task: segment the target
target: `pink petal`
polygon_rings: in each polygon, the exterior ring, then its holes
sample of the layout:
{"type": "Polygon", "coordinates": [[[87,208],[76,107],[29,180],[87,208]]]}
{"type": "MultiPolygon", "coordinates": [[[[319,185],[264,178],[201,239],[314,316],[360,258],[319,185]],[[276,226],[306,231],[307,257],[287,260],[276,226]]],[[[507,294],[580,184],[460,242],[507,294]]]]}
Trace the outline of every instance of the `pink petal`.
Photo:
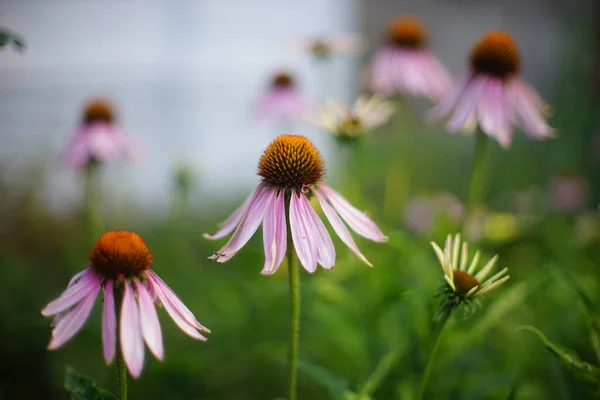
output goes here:
{"type": "Polygon", "coordinates": [[[93,287],[99,284],[99,279],[90,268],[84,270],[85,273],[81,274],[78,283],[69,283],[72,285],[68,289],[63,292],[60,297],[48,304],[41,312],[42,315],[48,317],[66,310],[74,305],[87,295],[93,287]]]}
{"type": "Polygon", "coordinates": [[[221,263],[225,262],[232,258],[250,239],[256,231],[263,220],[268,204],[278,194],[276,189],[267,187],[264,183],[260,183],[256,196],[249,205],[234,233],[229,241],[224,247],[209,258],[213,259],[221,263]]]}
{"type": "Polygon", "coordinates": [[[335,248],[328,232],[323,223],[311,206],[306,196],[302,193],[300,196],[300,201],[299,208],[303,215],[303,219],[310,225],[310,230],[314,235],[314,239],[317,250],[317,260],[324,268],[329,269],[333,268],[335,261],[335,248]]]}
{"type": "Polygon", "coordinates": [[[546,139],[554,136],[554,131],[546,122],[542,114],[544,105],[535,90],[518,78],[514,78],[509,84],[507,89],[509,98],[510,98],[516,111],[519,115],[526,132],[530,137],[537,139],[546,139]]]}
{"type": "Polygon", "coordinates": [[[285,192],[282,190],[270,204],[267,210],[263,224],[263,240],[265,255],[265,264],[260,274],[269,275],[276,271],[286,255],[287,243],[287,231],[285,213],[285,192]]]}
{"type": "Polygon", "coordinates": [[[456,132],[460,130],[470,130],[469,123],[473,119],[476,114],[477,104],[479,102],[481,89],[487,82],[488,77],[476,76],[473,79],[465,89],[460,99],[457,103],[453,114],[447,124],[447,129],[451,132],[456,132]]]}
{"type": "Polygon", "coordinates": [[[180,329],[189,336],[195,339],[204,341],[208,340],[204,336],[200,334],[184,315],[190,311],[181,303],[174,303],[172,298],[166,294],[171,290],[158,278],[156,274],[147,276],[147,283],[153,287],[166,311],[180,329]]]}
{"type": "Polygon", "coordinates": [[[317,260],[317,249],[310,222],[306,220],[302,211],[300,200],[294,191],[292,191],[289,211],[290,227],[295,249],[299,259],[304,268],[310,273],[314,272],[316,270],[317,260]]]}
{"type": "Polygon", "coordinates": [[[388,47],[384,46],[376,52],[369,73],[369,87],[371,91],[387,96],[394,94],[395,90],[394,83],[392,79],[393,69],[394,50],[388,47]]]}
{"type": "Polygon", "coordinates": [[[107,280],[104,286],[104,301],[102,319],[102,334],[104,358],[107,364],[111,362],[115,354],[116,342],[116,322],[114,298],[113,287],[113,280],[107,280]]]}
{"type": "Polygon", "coordinates": [[[52,338],[48,347],[49,350],[53,350],[61,346],[77,333],[81,328],[87,319],[93,307],[97,295],[101,286],[100,280],[96,280],[95,285],[89,285],[88,291],[82,301],[78,304],[58,322],[52,332],[52,338]]]}
{"type": "Polygon", "coordinates": [[[317,198],[324,213],[330,222],[335,232],[340,238],[358,257],[362,261],[366,264],[372,267],[372,265],[360,251],[354,241],[348,230],[336,212],[331,205],[329,205],[324,195],[316,188],[313,192],[317,198]]]}
{"type": "Polygon", "coordinates": [[[144,343],[140,323],[140,313],[128,281],[124,279],[123,283],[124,289],[124,293],[121,310],[120,321],[120,341],[123,357],[128,370],[132,377],[136,378],[140,376],[143,367],[144,359],[144,343]]]}
{"type": "Polygon", "coordinates": [[[461,98],[463,98],[465,92],[470,85],[474,77],[472,73],[468,72],[463,75],[458,82],[454,85],[452,89],[442,100],[437,106],[427,112],[427,117],[431,119],[439,119],[448,116],[457,106],[461,98]]]}
{"type": "Polygon", "coordinates": [[[508,110],[503,81],[497,78],[489,78],[482,86],[480,100],[478,104],[478,109],[480,124],[483,132],[497,139],[500,144],[505,148],[509,147],[511,140],[511,116],[508,110]]]}
{"type": "Polygon", "coordinates": [[[220,225],[220,229],[213,235],[212,235],[206,233],[202,236],[207,239],[214,240],[222,238],[226,236],[233,231],[238,224],[245,212],[249,204],[252,202],[261,186],[258,186],[243,203],[243,204],[234,211],[229,218],[228,218],[220,225]]]}
{"type": "Polygon", "coordinates": [[[381,232],[375,223],[362,212],[361,212],[349,204],[344,198],[327,186],[322,183],[319,188],[339,214],[354,231],[360,235],[375,242],[386,242],[388,238],[381,232]]]}
{"type": "Polygon", "coordinates": [[[164,353],[161,329],[157,313],[152,300],[145,286],[136,278],[134,278],[135,287],[137,295],[140,311],[140,320],[143,337],[148,347],[154,356],[159,360],[163,360],[164,356],[164,353]]]}

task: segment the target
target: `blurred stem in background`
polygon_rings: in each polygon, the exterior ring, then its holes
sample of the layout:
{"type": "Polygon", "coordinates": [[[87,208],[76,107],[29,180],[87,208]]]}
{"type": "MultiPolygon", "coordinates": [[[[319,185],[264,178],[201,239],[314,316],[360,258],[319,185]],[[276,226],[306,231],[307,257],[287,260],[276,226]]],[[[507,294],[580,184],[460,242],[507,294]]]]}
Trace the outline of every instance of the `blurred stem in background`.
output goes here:
{"type": "Polygon", "coordinates": [[[487,135],[479,128],[478,128],[475,135],[474,151],[471,176],[466,199],[466,207],[465,218],[476,204],[482,201],[482,195],[484,186],[485,172],[485,162],[489,140],[487,135]]]}
{"type": "Polygon", "coordinates": [[[398,107],[399,111],[394,115],[390,123],[390,130],[388,147],[388,164],[385,183],[384,201],[383,208],[384,216],[391,219],[398,215],[402,215],[404,206],[409,196],[411,183],[410,181],[411,173],[410,169],[412,149],[414,140],[416,122],[415,112],[409,100],[405,98],[398,98],[398,107]]]}
{"type": "MultiPolygon", "coordinates": [[[[290,327],[289,348],[288,362],[289,372],[289,381],[288,400],[297,400],[297,369],[300,323],[300,292],[299,269],[295,260],[293,242],[290,228],[288,223],[287,231],[287,255],[289,282],[290,327]]],[[[289,199],[286,199],[286,210],[289,210],[289,199]]]]}
{"type": "Polygon", "coordinates": [[[454,303],[445,303],[442,307],[434,319],[435,323],[432,331],[430,350],[425,370],[422,376],[418,400],[422,400],[425,399],[428,385],[435,358],[438,351],[441,340],[442,333],[455,307],[454,303]]]}
{"type": "Polygon", "coordinates": [[[383,356],[379,361],[375,369],[363,386],[358,395],[358,399],[368,399],[377,389],[383,380],[396,364],[401,354],[401,348],[397,348],[390,351],[383,356]]]}
{"type": "MultiPolygon", "coordinates": [[[[116,358],[115,362],[116,366],[117,388],[117,400],[127,400],[127,372],[121,350],[120,335],[119,337],[120,326],[119,328],[120,322],[118,317],[116,323],[117,340],[116,351],[116,358]]],[[[123,292],[122,286],[115,286],[115,304],[122,304],[123,292]]]]}
{"type": "Polygon", "coordinates": [[[89,245],[93,244],[100,235],[103,229],[101,220],[100,209],[100,197],[101,193],[100,188],[100,164],[96,159],[92,159],[84,165],[84,209],[85,227],[87,235],[87,240],[89,245]]]}
{"type": "Polygon", "coordinates": [[[188,206],[194,178],[193,170],[185,163],[178,163],[175,168],[173,180],[174,179],[175,192],[173,198],[173,202],[171,208],[171,213],[175,221],[184,221],[187,214],[188,206]]]}

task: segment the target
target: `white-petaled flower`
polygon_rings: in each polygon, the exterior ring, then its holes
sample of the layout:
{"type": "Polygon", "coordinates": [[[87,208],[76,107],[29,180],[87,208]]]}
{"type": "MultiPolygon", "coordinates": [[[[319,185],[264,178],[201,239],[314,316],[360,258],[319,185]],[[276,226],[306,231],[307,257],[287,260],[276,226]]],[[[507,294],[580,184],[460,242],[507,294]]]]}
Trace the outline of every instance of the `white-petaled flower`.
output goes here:
{"type": "Polygon", "coordinates": [[[453,236],[448,234],[443,251],[435,242],[431,243],[443,269],[446,284],[443,292],[448,297],[444,300],[447,305],[454,306],[467,302],[473,298],[487,293],[501,285],[509,279],[508,268],[504,268],[499,272],[487,279],[498,259],[497,254],[488,261],[483,268],[479,269],[478,268],[481,253],[477,250],[469,263],[468,250],[468,243],[461,240],[460,233],[453,236]]]}
{"type": "Polygon", "coordinates": [[[294,47],[296,47],[302,51],[307,52],[316,58],[321,59],[326,59],[332,56],[347,53],[356,53],[362,50],[364,46],[361,36],[357,34],[331,34],[297,39],[294,43],[294,47]]]}
{"type": "Polygon", "coordinates": [[[388,122],[396,109],[392,103],[376,95],[369,98],[364,96],[359,97],[352,106],[349,105],[340,100],[329,100],[326,105],[316,117],[310,120],[316,125],[324,129],[333,134],[338,138],[347,141],[351,141],[360,137],[371,130],[388,122]]]}

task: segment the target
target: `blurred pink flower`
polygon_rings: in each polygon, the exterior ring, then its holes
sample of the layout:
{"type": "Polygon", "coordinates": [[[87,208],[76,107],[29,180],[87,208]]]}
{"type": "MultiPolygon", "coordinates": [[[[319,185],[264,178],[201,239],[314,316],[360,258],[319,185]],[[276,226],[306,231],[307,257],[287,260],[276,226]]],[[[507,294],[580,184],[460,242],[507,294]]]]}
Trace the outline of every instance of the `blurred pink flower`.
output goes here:
{"type": "Polygon", "coordinates": [[[288,245],[286,215],[289,214],[289,225],[295,250],[303,267],[310,273],[316,271],[317,263],[328,269],[333,268],[335,260],[335,249],[331,238],[325,226],[310,204],[309,199],[314,195],[337,235],[365,264],[372,266],[358,248],[341,218],[359,235],[376,242],[385,242],[387,239],[372,220],[363,213],[353,207],[342,197],[322,182],[325,171],[323,161],[318,151],[309,140],[302,136],[290,135],[281,135],[274,140],[265,151],[259,162],[258,174],[263,180],[250,196],[221,226],[219,231],[213,235],[204,234],[207,239],[220,239],[234,232],[228,243],[210,258],[222,263],[232,258],[248,241],[262,223],[265,264],[261,273],[267,275],[274,273],[285,257],[288,245]]]}
{"type": "Polygon", "coordinates": [[[582,178],[575,176],[561,176],[553,178],[550,182],[549,187],[551,201],[554,209],[563,212],[571,212],[576,211],[581,208],[587,200],[587,196],[588,190],[586,182],[582,178]]]}
{"type": "Polygon", "coordinates": [[[406,205],[404,215],[404,220],[406,225],[410,231],[420,234],[424,234],[432,231],[436,227],[436,223],[445,220],[455,224],[459,224],[463,218],[464,212],[464,207],[461,201],[453,194],[444,192],[430,195],[416,197],[410,200],[406,205]]]}
{"type": "Polygon", "coordinates": [[[111,362],[117,350],[117,334],[119,334],[120,349],[129,373],[136,378],[140,376],[144,360],[144,341],[155,358],[162,360],[164,356],[161,329],[155,305],[162,305],[181,330],[194,339],[203,340],[207,339],[197,331],[210,332],[207,328],[201,325],[190,311],[167,285],[149,267],[153,260],[150,251],[140,236],[132,232],[122,230],[105,232],[90,249],[90,266],[74,276],[61,296],[47,305],[41,312],[46,317],[55,316],[52,326],[52,336],[48,349],[53,350],[59,348],[79,331],[87,319],[92,309],[99,291],[103,289],[104,297],[102,319],[102,337],[106,364],[111,362]],[[122,299],[118,324],[115,307],[115,298],[122,299]]]}
{"type": "Polygon", "coordinates": [[[309,111],[309,105],[300,92],[292,75],[288,73],[282,72],[273,76],[270,86],[263,94],[258,103],[257,114],[258,118],[278,122],[282,121],[287,122],[301,119],[309,111]]]}
{"type": "Polygon", "coordinates": [[[64,161],[73,168],[79,168],[92,161],[107,162],[122,156],[133,158],[139,158],[142,151],[139,143],[120,129],[116,123],[112,105],[104,99],[94,99],[87,104],[79,127],[75,132],[63,155],[64,161]]]}
{"type": "Polygon", "coordinates": [[[377,50],[369,70],[369,86],[372,91],[385,96],[391,96],[397,93],[419,96],[424,96],[432,100],[436,101],[446,94],[452,84],[450,75],[432,51],[428,50],[426,29],[418,18],[410,16],[401,16],[392,20],[388,27],[385,44],[377,50]]]}
{"type": "Polygon", "coordinates": [[[434,108],[430,112],[430,116],[435,119],[449,117],[447,128],[450,132],[465,131],[473,131],[478,125],[485,134],[496,139],[500,145],[506,148],[510,145],[512,138],[512,124],[518,122],[529,136],[539,140],[554,137],[554,130],[547,125],[544,117],[547,107],[534,89],[520,78],[520,60],[517,46],[507,33],[492,31],[484,35],[472,50],[470,60],[471,66],[449,94],[434,108]]]}

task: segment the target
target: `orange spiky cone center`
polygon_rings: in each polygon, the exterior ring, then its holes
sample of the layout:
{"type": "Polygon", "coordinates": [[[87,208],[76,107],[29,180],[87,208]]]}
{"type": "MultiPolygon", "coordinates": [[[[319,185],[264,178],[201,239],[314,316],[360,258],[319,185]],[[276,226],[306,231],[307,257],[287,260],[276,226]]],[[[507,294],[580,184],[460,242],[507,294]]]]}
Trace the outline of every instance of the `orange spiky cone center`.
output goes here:
{"type": "Polygon", "coordinates": [[[520,68],[520,58],[518,49],[512,37],[504,32],[492,31],[483,36],[474,47],[471,53],[470,58],[471,67],[475,73],[487,74],[504,79],[518,72],[520,68]]]}
{"type": "Polygon", "coordinates": [[[470,291],[473,287],[479,286],[479,282],[471,275],[463,271],[459,270],[453,270],[453,281],[455,285],[457,292],[462,293],[466,293],[470,291]]]}
{"type": "Polygon", "coordinates": [[[417,49],[422,48],[426,45],[427,37],[427,31],[425,27],[418,18],[411,16],[401,16],[392,20],[388,26],[386,38],[388,44],[396,47],[412,49],[417,49]]]}
{"type": "Polygon", "coordinates": [[[101,99],[96,99],[91,101],[87,104],[83,114],[83,122],[87,124],[98,122],[103,122],[110,123],[114,122],[115,117],[112,108],[112,106],[109,101],[101,99]]]}
{"type": "Polygon", "coordinates": [[[136,233],[124,230],[117,230],[113,231],[109,231],[100,236],[90,250],[89,255],[91,266],[97,273],[107,278],[114,279],[121,275],[127,277],[138,276],[140,273],[149,268],[153,260],[152,255],[148,247],[141,237],[136,233]]]}

